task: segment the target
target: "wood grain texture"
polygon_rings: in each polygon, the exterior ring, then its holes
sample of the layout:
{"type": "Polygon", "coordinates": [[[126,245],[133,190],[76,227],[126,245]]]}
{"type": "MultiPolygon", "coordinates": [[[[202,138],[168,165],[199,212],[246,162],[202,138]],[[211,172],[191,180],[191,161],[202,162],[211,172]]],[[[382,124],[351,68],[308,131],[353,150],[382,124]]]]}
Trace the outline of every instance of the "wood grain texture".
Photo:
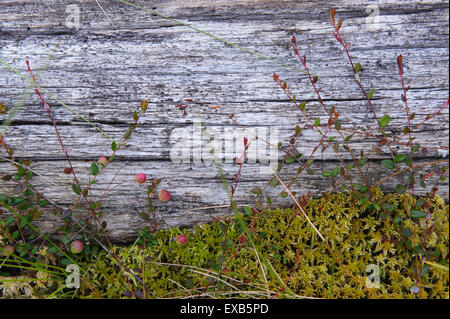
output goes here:
{"type": "MultiPolygon", "coordinates": [[[[93,188],[92,198],[98,198],[107,187],[119,168],[124,166],[111,185],[111,191],[103,200],[104,217],[111,237],[118,241],[131,240],[143,224],[138,212],[145,210],[145,190],[134,182],[134,173],[144,172],[151,178],[163,178],[162,186],[170,190],[173,196],[169,203],[158,203],[157,218],[159,227],[190,226],[229,214],[227,207],[206,209],[200,208],[229,204],[216,166],[211,163],[176,164],[171,162],[170,151],[175,142],[169,138],[175,130],[185,129],[190,132],[194,118],[200,118],[206,127],[222,130],[236,126],[226,115],[235,114],[234,119],[249,129],[261,127],[278,129],[280,141],[287,145],[296,125],[303,127],[307,122],[272,79],[273,72],[279,74],[299,100],[308,102],[308,114],[326,124],[327,118],[320,108],[305,74],[293,68],[302,68],[290,45],[291,36],[296,36],[299,49],[306,55],[311,72],[318,75],[323,99],[327,107],[334,106],[341,114],[342,128],[377,133],[377,124],[358,86],[343,52],[334,38],[328,18],[329,8],[336,7],[344,21],[341,31],[343,38],[351,44],[350,50],[353,60],[362,64],[362,83],[367,90],[374,89],[373,104],[378,115],[389,114],[392,119],[387,131],[398,134],[407,122],[396,62],[397,55],[403,54],[405,81],[409,85],[408,102],[416,117],[412,123],[419,123],[436,110],[448,99],[449,79],[449,1],[378,1],[379,17],[371,18],[372,10],[366,1],[224,1],[134,1],[139,5],[188,24],[287,65],[283,66],[247,53],[174,22],[116,1],[99,1],[107,17],[95,1],[6,1],[0,2],[0,58],[28,77],[25,60],[29,60],[40,86],[71,109],[46,96],[79,178],[87,182],[90,162],[102,155],[110,155],[111,139],[120,139],[131,120],[131,115],[143,99],[149,100],[149,107],[140,126],[93,188]],[[67,6],[76,4],[80,10],[80,28],[66,27],[67,6]],[[194,99],[198,103],[191,103],[186,118],[175,106],[185,99],[194,99]],[[81,119],[80,115],[107,133],[107,137],[81,119]],[[222,105],[216,111],[211,105],[222,105]]],[[[34,159],[32,168],[55,183],[59,188],[38,176],[33,177],[33,184],[53,200],[69,205],[74,198],[71,188],[71,176],[62,173],[66,163],[51,122],[29,83],[0,63],[0,102],[17,111],[11,125],[1,128],[7,143],[14,148],[17,156],[34,159]]],[[[417,141],[430,148],[428,154],[419,154],[417,164],[440,159],[438,148],[448,149],[448,107],[412,133],[417,141]]],[[[337,155],[329,148],[314,154],[313,175],[303,174],[292,187],[299,195],[310,191],[314,196],[330,190],[332,182],[320,174],[337,166],[337,155]]],[[[255,197],[249,190],[265,185],[269,177],[260,173],[261,163],[245,163],[236,194],[238,204],[253,204],[255,197]]],[[[302,154],[308,155],[321,139],[318,134],[306,129],[295,145],[302,154]]],[[[375,147],[380,139],[355,135],[349,144],[356,154],[375,147]]],[[[234,163],[222,163],[229,184],[233,181],[238,168],[234,163]]],[[[379,167],[379,161],[390,154],[384,146],[381,154],[371,154],[371,168],[379,167]]],[[[291,164],[280,174],[287,182],[295,173],[299,165],[291,164]]],[[[48,216],[38,226],[49,232],[58,221],[48,216]]],[[[11,172],[11,164],[0,159],[0,173],[11,172]]],[[[448,182],[444,182],[438,193],[448,200],[448,182]]],[[[341,158],[350,161],[350,157],[342,148],[337,152],[341,158]]],[[[290,199],[278,199],[276,205],[291,205],[290,199]]],[[[268,187],[267,195],[276,195],[281,189],[268,187]]],[[[384,188],[392,190],[399,179],[395,179],[384,188]]],[[[3,189],[12,189],[13,184],[1,181],[3,189]]],[[[407,147],[394,147],[395,152],[406,152],[407,147]]],[[[419,187],[416,191],[423,194],[426,190],[419,187]]],[[[0,115],[0,121],[6,119],[7,115],[0,115]]]]}

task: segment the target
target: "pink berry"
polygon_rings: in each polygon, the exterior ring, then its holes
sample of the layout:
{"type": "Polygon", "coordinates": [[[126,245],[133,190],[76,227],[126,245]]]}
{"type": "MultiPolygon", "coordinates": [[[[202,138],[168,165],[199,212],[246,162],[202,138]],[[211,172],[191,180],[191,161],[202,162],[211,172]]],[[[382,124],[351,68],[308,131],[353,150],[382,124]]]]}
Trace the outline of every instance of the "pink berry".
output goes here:
{"type": "Polygon", "coordinates": [[[137,182],[137,183],[141,184],[145,182],[146,180],[146,175],[142,173],[137,173],[139,174],[136,174],[135,178],[137,182]]]}
{"type": "Polygon", "coordinates": [[[150,192],[149,195],[150,198],[154,198],[155,196],[154,192],[150,192]]]}
{"type": "Polygon", "coordinates": [[[161,200],[163,202],[167,202],[170,198],[171,197],[170,192],[164,189],[160,191],[158,196],[159,200],[161,200]]]}
{"type": "Polygon", "coordinates": [[[100,156],[98,159],[98,163],[103,164],[101,165],[106,165],[107,161],[107,158],[103,156],[100,156]]]}
{"type": "Polygon", "coordinates": [[[83,250],[84,245],[83,244],[80,240],[76,240],[71,243],[71,252],[75,254],[81,253],[83,250]]]}
{"type": "Polygon", "coordinates": [[[176,240],[179,244],[184,245],[186,243],[187,239],[185,235],[183,234],[179,234],[181,235],[178,235],[176,240]]]}
{"type": "Polygon", "coordinates": [[[10,245],[6,245],[4,248],[4,253],[7,257],[8,256],[14,253],[14,247],[10,245]]]}

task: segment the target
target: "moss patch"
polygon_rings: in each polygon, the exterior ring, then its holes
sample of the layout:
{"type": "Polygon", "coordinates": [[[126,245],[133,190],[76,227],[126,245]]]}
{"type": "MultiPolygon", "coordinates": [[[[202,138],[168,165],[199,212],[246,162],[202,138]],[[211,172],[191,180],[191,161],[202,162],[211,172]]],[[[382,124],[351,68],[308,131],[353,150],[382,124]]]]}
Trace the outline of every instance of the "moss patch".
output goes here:
{"type": "MultiPolygon", "coordinates": [[[[435,227],[427,237],[425,246],[417,248],[419,232],[424,230],[417,224],[411,225],[405,208],[415,203],[411,196],[376,193],[393,211],[388,216],[367,203],[358,206],[350,194],[337,194],[310,200],[305,208],[305,212],[326,239],[341,264],[336,261],[317,234],[301,215],[293,209],[278,209],[264,212],[255,222],[251,241],[240,238],[243,223],[249,224],[253,218],[247,216],[242,220],[235,218],[200,226],[190,231],[176,228],[158,232],[154,246],[146,248],[135,246],[113,248],[121,262],[138,276],[144,277],[149,289],[158,297],[179,297],[189,295],[223,297],[262,297],[276,293],[278,297],[302,296],[330,298],[397,298],[414,297],[410,290],[416,282],[417,263],[420,252],[425,252],[427,261],[448,267],[449,207],[437,196],[430,207],[432,217],[427,227],[435,227]],[[366,285],[366,267],[371,264],[378,266],[380,273],[380,287],[368,289],[366,285]],[[181,232],[187,236],[187,244],[181,245],[174,240],[181,232]],[[416,235],[410,235],[406,228],[416,235]]],[[[82,266],[87,272],[80,293],[86,297],[120,297],[138,290],[137,297],[141,296],[142,286],[134,277],[121,271],[116,260],[102,251],[94,260],[80,260],[82,266]]],[[[448,298],[449,270],[425,264],[421,280],[425,298],[448,298]]]]}
{"type": "Polygon", "coordinates": [[[250,214],[199,226],[192,230],[175,228],[157,232],[147,248],[143,245],[114,246],[112,250],[122,265],[144,281],[147,287],[146,291],[139,280],[121,267],[116,259],[103,250],[90,257],[73,256],[80,265],[82,276],[81,285],[75,296],[83,298],[100,298],[143,297],[151,291],[157,298],[177,298],[186,296],[224,298],[264,298],[268,296],[279,298],[298,297],[343,298],[449,298],[449,279],[448,266],[449,206],[440,197],[435,197],[430,205],[431,218],[426,226],[425,218],[414,218],[421,222],[411,224],[407,211],[411,207],[419,209],[423,202],[406,195],[383,194],[377,190],[372,196],[372,205],[369,201],[359,204],[351,193],[342,193],[309,200],[304,210],[312,222],[326,239],[335,256],[331,254],[321,239],[299,211],[292,209],[277,209],[263,212],[258,218],[250,214]],[[367,288],[366,283],[368,265],[378,266],[380,279],[380,288],[367,288]],[[423,295],[411,294],[411,286],[419,285],[416,281],[418,265],[422,270],[420,283],[423,288],[423,295]],[[180,244],[175,240],[180,233],[186,235],[186,244],[180,244]],[[250,224],[254,221],[250,239],[243,230],[250,224]],[[376,199],[385,204],[383,209],[373,204],[376,199]],[[427,263],[420,267],[420,257],[425,255],[427,263]],[[426,228],[431,230],[425,240],[422,234],[426,228]]]}

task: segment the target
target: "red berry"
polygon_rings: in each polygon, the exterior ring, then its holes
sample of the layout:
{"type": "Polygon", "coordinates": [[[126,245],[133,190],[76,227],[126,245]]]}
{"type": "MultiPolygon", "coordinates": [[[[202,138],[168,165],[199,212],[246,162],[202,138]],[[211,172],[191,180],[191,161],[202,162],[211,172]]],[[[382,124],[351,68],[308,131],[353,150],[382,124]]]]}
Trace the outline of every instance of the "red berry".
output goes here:
{"type": "Polygon", "coordinates": [[[179,234],[176,240],[179,244],[184,245],[186,243],[187,239],[185,235],[184,234],[180,234],[180,236],[179,234]]]}
{"type": "Polygon", "coordinates": [[[107,161],[107,158],[103,156],[100,156],[98,159],[98,163],[103,164],[101,165],[106,165],[107,161]]]}
{"type": "Polygon", "coordinates": [[[84,245],[83,244],[80,240],[76,240],[71,243],[71,252],[75,254],[81,253],[83,250],[84,245]]]}
{"type": "Polygon", "coordinates": [[[159,200],[161,200],[163,202],[167,202],[170,198],[171,197],[170,192],[164,189],[160,191],[158,196],[159,200]]]}
{"type": "Polygon", "coordinates": [[[137,173],[139,174],[136,174],[135,178],[137,182],[137,183],[141,184],[145,182],[146,180],[146,175],[142,173],[137,173]]]}

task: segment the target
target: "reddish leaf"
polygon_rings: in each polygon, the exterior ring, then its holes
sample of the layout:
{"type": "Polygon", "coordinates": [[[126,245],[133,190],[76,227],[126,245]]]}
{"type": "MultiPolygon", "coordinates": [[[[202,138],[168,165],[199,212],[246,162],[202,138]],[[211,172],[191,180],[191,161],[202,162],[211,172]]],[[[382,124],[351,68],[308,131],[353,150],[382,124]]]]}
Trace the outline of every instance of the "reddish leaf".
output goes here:
{"type": "Polygon", "coordinates": [[[342,23],[342,19],[339,19],[336,29],[339,31],[340,27],[341,29],[342,23]]]}
{"type": "Polygon", "coordinates": [[[273,73],[273,78],[275,82],[277,82],[279,78],[279,76],[275,73],[273,73]]]}
{"type": "Polygon", "coordinates": [[[403,75],[403,68],[402,59],[402,55],[399,55],[397,58],[397,62],[399,70],[400,75],[403,75]]]}
{"type": "Polygon", "coordinates": [[[331,126],[333,123],[333,121],[330,117],[328,120],[328,126],[331,126]]]}
{"type": "Polygon", "coordinates": [[[330,17],[334,25],[335,21],[336,8],[332,8],[330,11],[330,17]]]}

